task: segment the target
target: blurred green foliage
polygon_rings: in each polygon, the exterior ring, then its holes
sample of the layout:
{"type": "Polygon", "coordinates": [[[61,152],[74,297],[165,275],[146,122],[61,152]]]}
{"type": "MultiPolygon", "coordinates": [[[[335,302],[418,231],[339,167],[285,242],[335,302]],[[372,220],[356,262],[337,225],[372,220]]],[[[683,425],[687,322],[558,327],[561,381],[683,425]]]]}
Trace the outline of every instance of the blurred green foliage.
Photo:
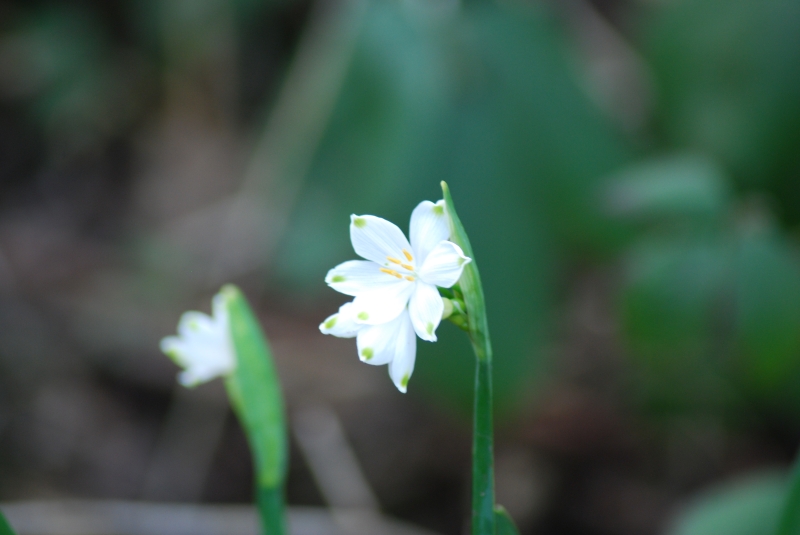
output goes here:
{"type": "Polygon", "coordinates": [[[781,219],[794,224],[800,221],[800,188],[796,179],[800,168],[800,101],[797,97],[800,84],[800,33],[796,30],[800,22],[800,3],[793,0],[702,0],[698,1],[680,1],[658,12],[652,23],[642,29],[647,38],[646,52],[655,76],[658,94],[657,123],[668,146],[701,150],[720,161],[740,187],[766,189],[776,194],[781,219]]]}
{"type": "MultiPolygon", "coordinates": [[[[676,193],[690,170],[675,174],[673,187],[650,188],[660,193],[663,202],[651,202],[649,207],[635,213],[638,217],[650,220],[627,253],[628,276],[620,299],[623,323],[633,355],[640,358],[650,372],[646,395],[661,408],[724,410],[746,402],[798,417],[800,366],[797,356],[800,351],[800,265],[795,247],[762,207],[730,204],[723,195],[711,195],[711,185],[702,193],[694,190],[704,183],[699,179],[690,186],[692,203],[676,202],[681,195],[676,193]],[[703,217],[688,217],[685,210],[691,209],[703,217]]],[[[628,182],[621,182],[611,188],[618,191],[628,182]]],[[[643,178],[655,170],[643,170],[643,178]]]]}

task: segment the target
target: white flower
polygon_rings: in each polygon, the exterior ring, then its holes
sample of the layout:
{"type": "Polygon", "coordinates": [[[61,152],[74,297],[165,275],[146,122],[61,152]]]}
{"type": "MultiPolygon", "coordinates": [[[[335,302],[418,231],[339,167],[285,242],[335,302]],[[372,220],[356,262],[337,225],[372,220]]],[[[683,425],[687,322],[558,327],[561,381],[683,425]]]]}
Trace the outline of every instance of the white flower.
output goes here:
{"type": "Polygon", "coordinates": [[[436,203],[425,201],[418,205],[412,213],[410,227],[410,243],[398,227],[385,219],[369,215],[351,217],[350,234],[355,252],[365,259],[345,262],[329,271],[325,280],[335,290],[356,298],[320,325],[321,332],[342,337],[357,337],[360,360],[373,364],[389,364],[391,376],[398,389],[405,392],[408,379],[413,371],[416,349],[414,333],[425,341],[436,341],[435,332],[441,320],[444,304],[436,286],[449,288],[458,281],[466,264],[471,261],[456,244],[449,241],[449,225],[443,200],[436,203]]]}
{"type": "Polygon", "coordinates": [[[209,316],[199,312],[191,311],[183,313],[178,326],[178,336],[169,336],[161,340],[160,347],[163,352],[184,369],[178,376],[178,380],[183,386],[191,387],[231,373],[235,369],[236,361],[230,331],[226,296],[221,292],[214,297],[212,303],[213,316],[209,316]]]}

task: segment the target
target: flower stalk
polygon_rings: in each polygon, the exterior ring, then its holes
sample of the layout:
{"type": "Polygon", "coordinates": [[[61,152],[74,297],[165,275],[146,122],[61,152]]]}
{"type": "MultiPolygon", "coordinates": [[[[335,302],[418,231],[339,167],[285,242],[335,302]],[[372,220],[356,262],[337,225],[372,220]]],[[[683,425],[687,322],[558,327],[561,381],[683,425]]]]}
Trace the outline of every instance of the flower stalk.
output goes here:
{"type": "MultiPolygon", "coordinates": [[[[465,318],[467,330],[476,358],[474,393],[472,462],[472,500],[471,535],[515,535],[517,531],[512,521],[503,508],[495,505],[493,422],[492,353],[484,296],[476,261],[465,266],[457,286],[453,290],[453,297],[462,298],[466,313],[455,316],[456,324],[464,329],[463,318],[465,318]]],[[[475,259],[468,237],[458,217],[447,183],[441,182],[442,190],[450,225],[450,239],[461,248],[466,256],[475,259]]]]}

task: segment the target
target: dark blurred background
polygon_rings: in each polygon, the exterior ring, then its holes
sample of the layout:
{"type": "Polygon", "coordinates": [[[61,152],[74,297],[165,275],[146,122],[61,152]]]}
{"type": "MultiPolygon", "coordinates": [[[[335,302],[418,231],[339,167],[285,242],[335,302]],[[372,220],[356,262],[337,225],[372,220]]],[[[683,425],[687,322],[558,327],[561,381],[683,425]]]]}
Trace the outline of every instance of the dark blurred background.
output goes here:
{"type": "MultiPolygon", "coordinates": [[[[273,0],[0,1],[0,501],[75,498],[242,504],[251,500],[250,453],[218,381],[189,391],[175,386],[176,367],[158,351],[158,339],[172,332],[183,309],[209,310],[209,299],[225,281],[239,284],[257,309],[274,349],[293,427],[320,413],[334,419],[383,512],[445,535],[464,534],[468,513],[472,355],[461,331],[443,323],[438,344],[421,343],[408,396],[398,394],[382,369],[359,364],[353,341],[323,337],[316,326],[345,300],[322,282],[327,269],[354,256],[347,233],[349,213],[377,214],[405,228],[416,202],[440,199],[439,180],[448,180],[483,277],[495,352],[498,496],[526,535],[629,535],[677,532],[676,521],[697,493],[747,475],[770,493],[800,444],[800,260],[797,249],[800,218],[800,0],[273,0]]],[[[291,505],[330,505],[323,483],[326,459],[315,458],[313,425],[293,436],[288,494],[291,505]]]]}

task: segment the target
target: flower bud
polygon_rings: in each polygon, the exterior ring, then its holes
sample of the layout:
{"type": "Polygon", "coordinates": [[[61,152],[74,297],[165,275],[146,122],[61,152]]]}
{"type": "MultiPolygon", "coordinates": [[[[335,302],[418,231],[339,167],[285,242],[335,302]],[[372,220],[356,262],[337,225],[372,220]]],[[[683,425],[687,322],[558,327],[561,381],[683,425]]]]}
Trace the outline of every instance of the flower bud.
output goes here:
{"type": "Polygon", "coordinates": [[[444,306],[441,318],[442,320],[446,319],[451,316],[454,311],[454,306],[452,300],[442,296],[442,299],[444,306]]]}

